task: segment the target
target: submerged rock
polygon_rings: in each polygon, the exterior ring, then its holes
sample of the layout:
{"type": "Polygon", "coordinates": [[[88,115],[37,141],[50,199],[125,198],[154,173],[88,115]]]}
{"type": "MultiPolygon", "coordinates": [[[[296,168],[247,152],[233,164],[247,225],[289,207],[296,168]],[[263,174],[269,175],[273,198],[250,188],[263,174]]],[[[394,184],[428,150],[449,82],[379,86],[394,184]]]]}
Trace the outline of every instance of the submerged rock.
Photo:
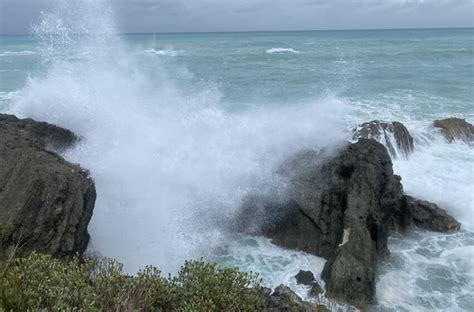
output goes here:
{"type": "Polygon", "coordinates": [[[474,142],[474,126],[466,121],[465,119],[455,118],[448,118],[440,120],[435,120],[433,123],[434,127],[440,128],[443,135],[449,142],[456,140],[461,140],[467,143],[471,143],[474,142]]]}
{"type": "Polygon", "coordinates": [[[367,122],[360,125],[354,129],[353,139],[357,140],[361,138],[370,139],[374,139],[386,146],[391,156],[395,158],[398,156],[397,150],[405,157],[412,153],[414,148],[413,139],[406,127],[401,122],[386,122],[375,120],[372,121],[367,122]]]}
{"type": "Polygon", "coordinates": [[[245,204],[241,220],[245,228],[253,230],[253,234],[266,235],[274,243],[284,247],[302,250],[328,259],[323,269],[322,276],[326,283],[326,294],[331,297],[342,300],[359,307],[373,303],[375,296],[375,273],[378,261],[389,255],[387,240],[391,231],[404,232],[416,224],[429,228],[443,230],[442,222],[448,222],[445,228],[456,229],[451,224],[451,219],[443,216],[439,210],[428,210],[440,219],[430,226],[430,217],[423,214],[424,210],[410,198],[404,195],[400,177],[393,174],[391,159],[385,147],[374,140],[361,138],[358,142],[347,146],[337,152],[337,156],[309,151],[301,153],[285,165],[281,172],[288,178],[289,190],[286,196],[276,199],[249,197],[245,204]]]}
{"type": "Polygon", "coordinates": [[[66,260],[77,253],[82,254],[86,249],[89,239],[87,227],[91,218],[96,196],[95,187],[87,172],[76,165],[70,164],[57,154],[47,149],[65,149],[76,141],[76,136],[71,132],[53,125],[28,119],[19,119],[13,116],[0,114],[0,257],[5,257],[15,250],[18,255],[25,255],[33,251],[47,253],[66,260]]]}

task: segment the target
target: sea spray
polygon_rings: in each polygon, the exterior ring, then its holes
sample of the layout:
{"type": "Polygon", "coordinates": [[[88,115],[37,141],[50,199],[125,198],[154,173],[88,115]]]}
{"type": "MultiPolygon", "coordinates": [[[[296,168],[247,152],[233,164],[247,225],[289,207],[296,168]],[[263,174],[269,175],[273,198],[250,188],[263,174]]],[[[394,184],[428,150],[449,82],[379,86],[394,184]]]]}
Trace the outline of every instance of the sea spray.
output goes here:
{"type": "Polygon", "coordinates": [[[341,128],[351,129],[358,124],[375,119],[403,122],[415,139],[415,153],[408,158],[394,160],[394,172],[401,175],[405,192],[443,206],[461,222],[461,233],[447,235],[424,232],[390,238],[391,259],[380,269],[375,310],[470,311],[474,309],[474,283],[472,259],[473,166],[472,149],[463,143],[447,144],[431,125],[434,119],[456,116],[474,122],[472,95],[473,29],[361,31],[223,34],[159,34],[118,36],[109,5],[102,1],[63,1],[62,8],[49,12],[37,28],[41,44],[29,37],[2,37],[1,51],[42,51],[44,65],[37,69],[37,55],[1,55],[0,110],[10,107],[22,116],[51,121],[72,129],[83,137],[81,144],[64,156],[90,169],[98,187],[99,199],[90,229],[95,249],[108,256],[120,255],[132,273],[141,263],[160,265],[171,272],[185,255],[205,256],[220,241],[229,246],[225,264],[260,272],[270,287],[281,281],[293,285],[292,274],[302,267],[318,271],[320,260],[305,254],[282,249],[257,239],[258,245],[253,248],[227,242],[226,221],[237,209],[239,200],[246,191],[277,184],[271,177],[271,167],[295,147],[326,144],[325,134],[336,141],[341,128]],[[169,46],[182,53],[175,57],[144,53],[148,49],[162,50],[169,46]],[[289,46],[301,54],[266,54],[268,48],[289,46]],[[24,89],[17,91],[29,71],[31,78],[24,89]],[[347,122],[339,128],[341,114],[347,122]]]}
{"type": "Polygon", "coordinates": [[[406,159],[398,159],[394,161],[394,172],[401,175],[405,192],[420,198],[432,201],[446,209],[462,223],[460,233],[445,234],[421,231],[405,236],[396,235],[389,240],[389,247],[391,251],[391,261],[382,267],[377,287],[379,305],[384,308],[395,308],[399,310],[420,310],[468,311],[474,308],[474,264],[472,260],[474,256],[474,221],[473,217],[474,205],[474,188],[473,173],[474,155],[470,146],[462,142],[449,143],[427,122],[415,122],[409,128],[415,140],[415,152],[406,159]]]}
{"type": "Polygon", "coordinates": [[[327,97],[288,106],[255,108],[237,112],[226,111],[217,90],[204,88],[191,94],[182,92],[165,74],[157,73],[158,67],[141,68],[132,54],[127,54],[115,27],[111,11],[105,1],[88,1],[66,2],[62,1],[55,12],[46,14],[44,19],[34,30],[42,41],[44,55],[48,68],[45,76],[30,78],[14,108],[15,113],[60,125],[77,133],[82,139],[78,145],[63,156],[89,170],[96,183],[98,196],[93,218],[89,228],[91,235],[91,248],[105,256],[114,257],[123,262],[127,270],[133,272],[147,264],[153,264],[168,272],[174,272],[186,258],[208,257],[213,249],[226,243],[228,227],[226,223],[238,210],[242,199],[253,190],[277,186],[279,182],[273,174],[274,170],[282,160],[302,148],[316,148],[340,143],[343,138],[343,124],[344,102],[336,97],[327,97]],[[84,58],[70,57],[79,51],[89,56],[84,58]]]}

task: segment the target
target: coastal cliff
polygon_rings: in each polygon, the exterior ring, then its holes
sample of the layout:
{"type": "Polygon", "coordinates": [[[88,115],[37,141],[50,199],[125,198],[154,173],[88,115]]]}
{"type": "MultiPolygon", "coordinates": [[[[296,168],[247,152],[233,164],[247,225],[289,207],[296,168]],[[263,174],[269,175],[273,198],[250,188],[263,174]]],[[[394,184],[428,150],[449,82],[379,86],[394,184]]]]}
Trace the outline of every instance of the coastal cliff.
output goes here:
{"type": "Polygon", "coordinates": [[[92,216],[96,195],[95,186],[87,171],[78,166],[65,161],[56,151],[69,147],[78,140],[72,132],[49,124],[27,119],[19,119],[11,115],[0,114],[0,236],[1,240],[0,255],[6,258],[15,250],[16,255],[27,255],[33,251],[46,253],[62,259],[68,259],[77,254],[82,255],[86,248],[89,240],[87,227],[92,216]]]}

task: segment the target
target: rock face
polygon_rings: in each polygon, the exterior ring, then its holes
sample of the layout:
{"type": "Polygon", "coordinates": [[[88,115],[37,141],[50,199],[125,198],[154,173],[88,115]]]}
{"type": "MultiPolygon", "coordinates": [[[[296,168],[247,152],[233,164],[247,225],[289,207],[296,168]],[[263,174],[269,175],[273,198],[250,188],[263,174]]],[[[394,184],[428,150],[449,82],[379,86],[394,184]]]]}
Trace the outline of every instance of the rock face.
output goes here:
{"type": "Polygon", "coordinates": [[[405,157],[412,153],[414,148],[413,139],[406,127],[401,122],[384,122],[376,120],[364,123],[355,128],[353,138],[355,141],[361,138],[370,139],[374,139],[383,144],[387,147],[391,156],[395,158],[401,155],[398,155],[397,151],[401,153],[405,157]]]}
{"type": "Polygon", "coordinates": [[[361,138],[358,142],[342,148],[335,157],[324,153],[306,152],[300,154],[285,165],[281,173],[289,178],[289,190],[287,195],[279,200],[254,197],[248,199],[244,206],[242,221],[245,228],[253,230],[253,234],[266,235],[275,243],[284,247],[302,250],[328,259],[321,276],[326,281],[327,295],[347,302],[359,307],[372,303],[375,297],[375,273],[378,261],[389,255],[387,240],[391,231],[403,232],[415,225],[437,230],[456,229],[452,224],[452,218],[439,209],[430,209],[427,215],[426,203],[421,204],[404,195],[399,177],[393,174],[391,159],[385,147],[374,140],[361,138]],[[434,217],[439,218],[435,226],[431,225],[434,217]]]}
{"type": "Polygon", "coordinates": [[[435,128],[440,128],[441,132],[448,141],[449,142],[456,140],[461,140],[467,143],[471,143],[474,142],[474,126],[466,121],[465,119],[455,118],[448,118],[441,120],[435,120],[433,124],[435,128]]]}
{"type": "Polygon", "coordinates": [[[30,119],[19,119],[13,116],[0,114],[0,257],[7,257],[15,248],[18,255],[25,255],[34,250],[43,253],[47,253],[66,260],[77,253],[82,254],[87,246],[89,238],[87,227],[91,218],[96,196],[95,187],[87,172],[76,165],[71,164],[49,149],[65,149],[76,141],[75,135],[70,131],[45,123],[37,122],[30,119]]]}

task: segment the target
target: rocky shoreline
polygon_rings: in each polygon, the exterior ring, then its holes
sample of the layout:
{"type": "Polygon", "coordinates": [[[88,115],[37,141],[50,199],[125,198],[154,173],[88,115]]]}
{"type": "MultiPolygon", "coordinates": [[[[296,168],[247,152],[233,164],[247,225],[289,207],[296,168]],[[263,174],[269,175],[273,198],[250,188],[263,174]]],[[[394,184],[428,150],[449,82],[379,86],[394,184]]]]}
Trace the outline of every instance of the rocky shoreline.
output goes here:
{"type": "MultiPolygon", "coordinates": [[[[321,275],[326,284],[326,296],[363,308],[375,301],[375,278],[378,264],[389,256],[386,239],[394,232],[404,233],[416,227],[441,232],[459,231],[460,224],[444,210],[432,203],[406,195],[403,191],[400,177],[393,173],[391,157],[408,157],[414,150],[413,139],[403,124],[372,121],[354,128],[354,143],[350,143],[334,151],[301,151],[282,165],[279,174],[290,183],[285,196],[273,199],[256,193],[247,197],[243,205],[242,213],[235,222],[239,231],[271,238],[273,243],[288,248],[297,249],[328,259],[321,275]]],[[[83,255],[89,240],[87,227],[92,216],[96,195],[94,183],[87,171],[64,160],[57,152],[72,146],[78,139],[72,132],[47,123],[0,114],[0,257],[5,258],[15,250],[20,257],[34,251],[48,254],[66,261],[76,254],[83,255]]],[[[281,285],[273,293],[268,289],[261,289],[262,301],[266,311],[324,311],[325,307],[301,301],[289,288],[281,285]]],[[[474,133],[471,125],[464,121],[446,119],[449,121],[435,121],[434,126],[439,127],[449,142],[460,140],[470,144],[474,133]]],[[[299,279],[309,277],[306,272],[299,279]]]]}
{"type": "Polygon", "coordinates": [[[375,277],[378,263],[389,256],[387,245],[388,236],[393,232],[405,233],[415,226],[435,231],[448,232],[459,230],[460,224],[435,204],[415,199],[404,194],[400,177],[393,174],[391,158],[384,146],[372,139],[361,139],[356,143],[350,144],[338,151],[336,157],[308,151],[299,154],[287,164],[282,172],[291,182],[289,193],[281,199],[253,196],[247,200],[241,217],[243,229],[250,229],[250,234],[261,235],[271,238],[273,243],[288,248],[301,250],[328,259],[321,276],[326,283],[327,296],[361,307],[375,302],[375,277]]]}

